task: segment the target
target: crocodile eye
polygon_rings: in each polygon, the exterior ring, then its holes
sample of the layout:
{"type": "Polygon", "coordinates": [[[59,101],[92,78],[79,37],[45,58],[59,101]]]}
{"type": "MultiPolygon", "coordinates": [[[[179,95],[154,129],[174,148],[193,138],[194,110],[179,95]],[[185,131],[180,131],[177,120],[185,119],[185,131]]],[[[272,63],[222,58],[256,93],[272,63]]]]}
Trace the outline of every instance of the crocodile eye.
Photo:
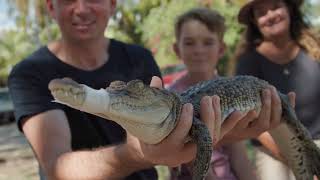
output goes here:
{"type": "Polygon", "coordinates": [[[107,87],[107,90],[112,91],[119,91],[126,87],[126,83],[122,81],[114,81],[110,83],[109,87],[107,87]]]}
{"type": "Polygon", "coordinates": [[[140,82],[136,83],[136,86],[135,84],[137,91],[138,89],[141,90],[145,87],[144,86],[143,82],[139,81],[140,82]]]}
{"type": "Polygon", "coordinates": [[[144,88],[145,87],[144,83],[140,80],[132,80],[134,81],[130,81],[127,85],[127,90],[131,92],[137,93],[141,92],[144,88]]]}

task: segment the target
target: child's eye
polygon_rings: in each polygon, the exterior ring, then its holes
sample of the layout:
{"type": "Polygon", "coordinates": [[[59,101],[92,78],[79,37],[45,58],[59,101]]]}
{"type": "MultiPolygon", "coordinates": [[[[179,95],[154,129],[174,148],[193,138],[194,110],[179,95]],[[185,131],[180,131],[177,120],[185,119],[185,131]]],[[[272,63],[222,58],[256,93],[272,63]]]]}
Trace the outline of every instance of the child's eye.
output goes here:
{"type": "Polygon", "coordinates": [[[184,45],[189,46],[191,46],[195,43],[191,42],[184,42],[184,45]]]}
{"type": "Polygon", "coordinates": [[[88,2],[93,3],[98,3],[102,0],[88,0],[88,2]]]}
{"type": "Polygon", "coordinates": [[[211,41],[206,41],[203,43],[207,46],[215,45],[214,44],[214,42],[210,40],[211,41]]]}
{"type": "Polygon", "coordinates": [[[214,38],[207,38],[202,41],[203,45],[207,46],[211,46],[215,45],[216,41],[214,38]]]}

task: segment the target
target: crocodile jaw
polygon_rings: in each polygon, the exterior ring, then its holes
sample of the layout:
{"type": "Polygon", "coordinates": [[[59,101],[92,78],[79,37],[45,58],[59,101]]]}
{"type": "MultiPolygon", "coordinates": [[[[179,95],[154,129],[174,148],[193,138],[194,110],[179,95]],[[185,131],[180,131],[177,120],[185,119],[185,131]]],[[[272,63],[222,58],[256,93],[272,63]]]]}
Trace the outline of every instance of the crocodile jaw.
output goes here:
{"type": "Polygon", "coordinates": [[[57,91],[53,91],[52,94],[55,98],[54,102],[60,103],[85,112],[91,113],[91,114],[104,112],[105,114],[105,118],[107,118],[108,117],[106,112],[110,111],[109,110],[109,103],[110,99],[108,94],[104,89],[96,90],[89,87],[85,85],[82,85],[82,89],[85,93],[80,96],[74,95],[72,92],[68,91],[59,90],[57,91]]]}
{"type": "MultiPolygon", "coordinates": [[[[145,92],[150,96],[148,102],[144,96],[144,93],[138,94],[132,94],[122,91],[109,91],[104,89],[96,90],[82,84],[79,84],[73,81],[62,79],[51,80],[49,88],[55,100],[54,101],[88,113],[96,115],[106,119],[113,120],[141,140],[150,144],[154,144],[158,143],[168,135],[175,126],[177,118],[176,109],[181,107],[173,107],[174,103],[164,96],[159,98],[159,96],[153,97],[153,93],[149,92],[145,92]]],[[[155,89],[153,90],[147,86],[147,91],[158,91],[155,89]]]]}

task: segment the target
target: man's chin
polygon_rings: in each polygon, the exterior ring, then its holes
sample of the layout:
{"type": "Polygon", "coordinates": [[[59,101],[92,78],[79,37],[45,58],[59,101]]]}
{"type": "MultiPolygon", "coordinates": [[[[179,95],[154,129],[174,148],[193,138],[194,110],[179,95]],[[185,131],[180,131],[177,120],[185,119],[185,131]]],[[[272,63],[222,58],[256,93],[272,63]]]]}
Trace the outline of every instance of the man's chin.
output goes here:
{"type": "Polygon", "coordinates": [[[73,38],[71,38],[75,41],[82,42],[88,42],[92,41],[99,38],[97,38],[97,37],[92,34],[86,33],[75,33],[74,35],[73,33],[73,38]]]}

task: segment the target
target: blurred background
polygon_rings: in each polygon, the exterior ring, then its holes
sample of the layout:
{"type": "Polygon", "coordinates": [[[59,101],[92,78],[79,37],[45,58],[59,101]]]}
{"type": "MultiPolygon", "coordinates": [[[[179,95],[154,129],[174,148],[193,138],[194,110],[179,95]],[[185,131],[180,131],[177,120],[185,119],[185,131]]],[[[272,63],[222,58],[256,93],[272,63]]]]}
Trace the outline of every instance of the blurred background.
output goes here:
{"type": "MultiPolygon", "coordinates": [[[[46,12],[45,0],[0,0],[0,180],[11,180],[38,179],[37,174],[37,164],[27,143],[23,137],[18,131],[14,123],[13,113],[13,107],[8,95],[7,82],[7,78],[10,71],[15,64],[38,48],[60,37],[57,25],[53,21],[46,12]]],[[[236,16],[240,7],[247,0],[134,0],[118,0],[118,4],[117,11],[110,22],[108,31],[105,32],[106,36],[127,42],[141,45],[151,50],[158,64],[161,68],[165,83],[168,84],[183,73],[184,68],[176,58],[172,49],[172,43],[174,42],[173,25],[176,16],[189,9],[200,5],[216,9],[225,16],[228,29],[224,38],[228,48],[225,57],[220,62],[218,67],[219,73],[223,75],[228,72],[228,62],[234,53],[235,48],[241,37],[244,28],[238,24],[236,16]]],[[[315,31],[320,33],[320,0],[305,0],[303,10],[305,13],[305,19],[313,26],[315,31]]],[[[163,168],[158,168],[161,173],[161,178],[165,178],[167,171],[163,168]]]]}

